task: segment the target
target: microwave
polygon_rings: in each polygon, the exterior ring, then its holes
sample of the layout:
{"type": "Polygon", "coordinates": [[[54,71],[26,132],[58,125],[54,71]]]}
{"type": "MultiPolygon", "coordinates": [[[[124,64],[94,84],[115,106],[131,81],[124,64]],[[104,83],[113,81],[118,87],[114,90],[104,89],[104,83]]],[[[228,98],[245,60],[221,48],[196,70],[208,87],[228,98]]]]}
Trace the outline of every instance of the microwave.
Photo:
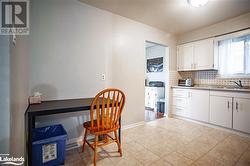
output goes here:
{"type": "Polygon", "coordinates": [[[193,80],[190,78],[186,79],[179,79],[178,82],[178,86],[184,86],[191,87],[195,84],[193,84],[193,80]]]}

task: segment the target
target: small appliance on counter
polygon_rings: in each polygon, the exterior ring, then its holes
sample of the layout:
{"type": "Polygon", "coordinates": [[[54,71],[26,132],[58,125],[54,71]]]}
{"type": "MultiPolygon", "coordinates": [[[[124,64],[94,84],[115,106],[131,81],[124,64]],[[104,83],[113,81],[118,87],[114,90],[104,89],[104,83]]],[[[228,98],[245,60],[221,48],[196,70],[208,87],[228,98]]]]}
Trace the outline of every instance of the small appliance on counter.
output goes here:
{"type": "Polygon", "coordinates": [[[188,79],[179,79],[178,82],[178,86],[183,86],[190,87],[194,86],[193,80],[190,78],[186,78],[188,79]]]}
{"type": "Polygon", "coordinates": [[[164,87],[164,85],[165,87],[164,82],[158,81],[150,81],[149,84],[150,87],[164,87]]]}

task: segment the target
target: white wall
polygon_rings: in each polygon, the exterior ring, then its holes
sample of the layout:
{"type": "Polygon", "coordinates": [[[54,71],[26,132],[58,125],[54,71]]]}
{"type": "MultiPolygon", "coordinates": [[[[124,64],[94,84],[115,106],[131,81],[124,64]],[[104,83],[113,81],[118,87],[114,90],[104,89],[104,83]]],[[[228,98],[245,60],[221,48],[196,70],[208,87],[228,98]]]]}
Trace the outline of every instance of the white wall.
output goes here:
{"type": "MultiPolygon", "coordinates": [[[[125,93],[127,98],[124,111],[122,117],[122,123],[126,125],[143,121],[144,119],[144,90],[145,68],[145,41],[147,40],[169,46],[170,52],[171,69],[176,70],[175,37],[151,27],[123,17],[84,4],[78,1],[56,0],[51,1],[47,0],[32,0],[31,19],[32,25],[30,39],[30,60],[29,64],[30,70],[29,77],[29,92],[40,91],[43,95],[43,100],[89,97],[94,96],[97,92],[106,87],[112,86],[122,89],[125,93]],[[101,73],[106,73],[106,81],[101,80],[101,73]]],[[[81,116],[78,114],[68,114],[49,116],[39,118],[37,125],[40,126],[55,123],[62,123],[68,132],[70,140],[82,135],[82,125],[83,121],[87,120],[87,116],[81,116]]]]}
{"type": "MultiPolygon", "coordinates": [[[[167,47],[160,45],[154,45],[156,46],[147,47],[146,50],[146,66],[145,66],[147,69],[147,59],[149,59],[163,57],[163,71],[161,72],[146,72],[146,77],[148,81],[148,82],[153,81],[159,81],[166,82],[167,80],[166,76],[167,72],[167,67],[169,62],[166,60],[170,58],[166,57],[168,56],[168,47],[167,47]]],[[[146,68],[145,71],[147,70],[146,68]]]]}
{"type": "MultiPolygon", "coordinates": [[[[36,0],[32,1],[31,18],[32,26],[31,33],[30,69],[29,90],[31,94],[36,91],[43,93],[43,100],[65,99],[76,98],[93,97],[101,90],[111,85],[111,74],[112,42],[112,14],[108,12],[88,6],[76,0],[69,1],[67,0],[36,0]],[[106,74],[106,80],[102,82],[101,77],[102,73],[106,74]]],[[[58,115],[41,117],[37,119],[37,126],[41,126],[62,123],[66,129],[70,140],[78,137],[82,135],[82,123],[88,119],[88,116],[79,116],[82,115],[89,115],[85,113],[71,113],[58,115]]]]}
{"type": "MultiPolygon", "coordinates": [[[[145,92],[144,88],[145,70],[146,61],[145,58],[145,41],[149,41],[169,46],[170,50],[170,63],[174,63],[176,54],[175,53],[176,48],[174,38],[170,35],[166,33],[145,25],[126,18],[115,15],[113,17],[113,61],[112,82],[115,87],[118,87],[124,90],[127,98],[123,116],[122,118],[123,124],[127,124],[125,125],[136,123],[144,120],[144,106],[145,92]]],[[[174,70],[175,66],[174,65],[169,67],[174,70]]]]}
{"type": "Polygon", "coordinates": [[[25,112],[27,108],[28,104],[28,79],[29,81],[28,72],[28,54],[29,56],[28,50],[29,52],[28,43],[28,36],[17,36],[17,42],[15,46],[14,47],[11,43],[11,55],[10,60],[11,72],[10,83],[11,87],[10,92],[10,98],[11,120],[11,140],[10,138],[11,143],[10,147],[11,153],[14,156],[24,156],[25,148],[25,112]]]}
{"type": "MultiPolygon", "coordinates": [[[[170,69],[175,70],[176,66],[175,43],[175,37],[156,29],[114,14],[86,5],[77,1],[57,0],[33,0],[31,4],[31,32],[29,36],[18,36],[16,46],[10,48],[10,61],[2,54],[7,45],[3,45],[1,35],[1,77],[8,77],[8,72],[11,72],[10,83],[8,78],[1,80],[1,93],[5,94],[3,100],[1,97],[1,107],[4,106],[3,110],[7,110],[0,121],[2,130],[0,139],[1,143],[1,148],[8,150],[9,135],[11,135],[11,152],[14,156],[25,155],[25,147],[24,114],[28,104],[27,101],[29,95],[36,91],[42,92],[45,100],[85,97],[89,97],[93,96],[102,89],[106,87],[112,86],[120,88],[125,91],[127,98],[126,104],[122,119],[125,125],[139,122],[144,120],[144,84],[145,62],[145,42],[146,40],[170,46],[170,69]],[[106,80],[101,82],[101,74],[106,73],[106,80]],[[11,113],[11,133],[9,133],[9,119],[11,113]],[[11,91],[7,92],[9,84],[11,91]],[[7,103],[10,98],[9,106],[7,103]]],[[[82,131],[82,123],[87,120],[87,116],[80,116],[80,114],[64,114],[60,115],[41,117],[38,126],[46,125],[54,123],[63,123],[66,128],[70,138],[74,138],[80,136],[82,131]]]]}
{"type": "Polygon", "coordinates": [[[246,28],[250,28],[250,12],[245,14],[244,14],[234,18],[223,21],[213,25],[198,29],[178,36],[178,42],[179,44],[188,42],[205,38],[211,37],[222,34],[227,33],[234,31],[240,30],[246,28]]]}
{"type": "Polygon", "coordinates": [[[31,34],[30,83],[30,92],[40,91],[43,94],[44,100],[76,98],[93,96],[108,85],[110,81],[110,72],[108,68],[109,63],[112,52],[112,45],[111,41],[112,35],[112,16],[110,13],[90,7],[78,1],[56,0],[34,0],[32,1],[31,18],[32,25],[31,34]],[[102,81],[101,77],[102,72],[107,75],[107,81],[102,81]]]}
{"type": "Polygon", "coordinates": [[[10,140],[9,142],[10,136],[10,106],[9,108],[10,102],[9,98],[10,94],[10,57],[9,36],[1,36],[0,34],[0,95],[0,108],[1,112],[0,121],[0,153],[9,153],[9,146],[10,140]]]}
{"type": "Polygon", "coordinates": [[[25,142],[24,115],[28,105],[28,41],[28,36],[17,36],[17,42],[16,46],[13,46],[11,37],[7,36],[0,36],[0,48],[1,52],[0,57],[0,95],[0,111],[1,109],[0,124],[1,127],[0,132],[0,153],[9,153],[13,156],[17,157],[24,156],[25,142]]]}

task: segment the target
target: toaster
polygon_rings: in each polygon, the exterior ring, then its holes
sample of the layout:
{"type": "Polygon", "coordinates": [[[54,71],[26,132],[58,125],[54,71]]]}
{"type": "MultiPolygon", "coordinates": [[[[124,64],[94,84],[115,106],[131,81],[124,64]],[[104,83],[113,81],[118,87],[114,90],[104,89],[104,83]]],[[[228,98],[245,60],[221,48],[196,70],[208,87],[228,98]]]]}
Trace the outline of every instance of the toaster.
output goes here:
{"type": "Polygon", "coordinates": [[[184,86],[191,87],[195,84],[193,84],[193,80],[190,78],[186,78],[188,79],[179,79],[178,82],[178,86],[184,86]]]}

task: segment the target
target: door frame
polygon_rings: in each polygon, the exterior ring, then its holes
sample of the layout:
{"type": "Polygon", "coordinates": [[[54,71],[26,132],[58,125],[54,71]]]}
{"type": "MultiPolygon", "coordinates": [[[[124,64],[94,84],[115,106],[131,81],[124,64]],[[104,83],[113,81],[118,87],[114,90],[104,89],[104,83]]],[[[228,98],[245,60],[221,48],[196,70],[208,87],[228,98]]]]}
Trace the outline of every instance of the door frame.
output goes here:
{"type": "MultiPolygon", "coordinates": [[[[147,66],[146,61],[146,43],[151,43],[159,45],[165,47],[165,49],[166,49],[164,58],[166,58],[165,60],[166,64],[165,73],[166,71],[165,86],[165,105],[164,109],[165,107],[164,113],[165,111],[164,115],[167,117],[169,117],[170,105],[169,106],[170,89],[169,76],[170,66],[169,62],[170,58],[169,59],[170,55],[170,48],[169,46],[165,44],[161,44],[161,43],[150,40],[145,40],[144,45],[144,73],[146,77],[146,64],[147,66]]],[[[144,91],[144,108],[145,106],[145,89],[144,91]]],[[[145,88],[145,83],[144,86],[145,88]]]]}

